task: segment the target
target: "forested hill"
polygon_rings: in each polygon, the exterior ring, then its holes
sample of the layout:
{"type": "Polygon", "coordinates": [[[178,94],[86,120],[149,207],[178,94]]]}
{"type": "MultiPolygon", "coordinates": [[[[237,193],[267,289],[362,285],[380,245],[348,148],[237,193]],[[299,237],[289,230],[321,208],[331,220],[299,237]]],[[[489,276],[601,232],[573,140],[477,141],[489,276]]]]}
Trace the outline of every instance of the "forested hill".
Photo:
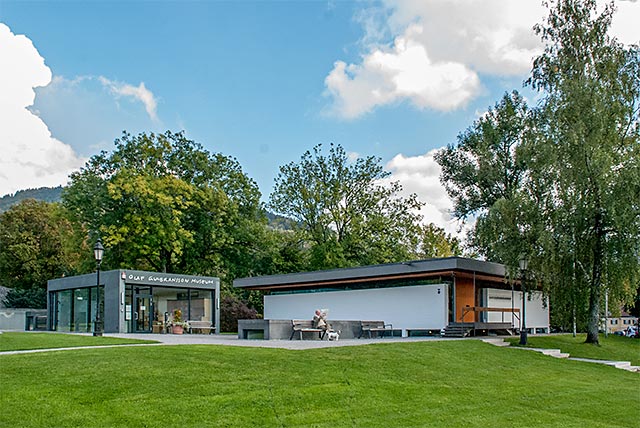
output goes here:
{"type": "Polygon", "coordinates": [[[0,198],[0,212],[3,212],[9,209],[12,205],[16,204],[25,199],[34,199],[49,202],[57,202],[61,200],[62,186],[59,186],[54,188],[45,187],[34,189],[21,190],[16,192],[15,194],[9,194],[0,198]]]}
{"type": "MultiPolygon", "coordinates": [[[[18,191],[14,194],[10,194],[0,197],[0,213],[8,210],[11,206],[16,204],[25,199],[34,199],[49,202],[57,202],[61,201],[61,195],[63,187],[59,186],[54,188],[44,187],[33,189],[22,190],[18,191]]],[[[292,228],[291,220],[285,217],[267,211],[266,214],[270,225],[275,228],[287,230],[292,228]]]]}

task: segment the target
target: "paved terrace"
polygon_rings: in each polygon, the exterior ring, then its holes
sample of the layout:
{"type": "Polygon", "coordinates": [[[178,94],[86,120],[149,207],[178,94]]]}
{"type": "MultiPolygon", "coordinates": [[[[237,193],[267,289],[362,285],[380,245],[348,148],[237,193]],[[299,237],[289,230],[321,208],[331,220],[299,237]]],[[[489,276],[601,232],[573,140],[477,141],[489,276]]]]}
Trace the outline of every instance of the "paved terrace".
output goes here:
{"type": "MultiPolygon", "coordinates": [[[[473,340],[478,338],[469,338],[463,339],[431,337],[401,338],[353,339],[335,341],[321,340],[252,340],[240,339],[235,335],[193,335],[155,334],[105,334],[104,337],[158,341],[154,344],[133,344],[90,346],[67,348],[61,348],[26,350],[0,352],[0,355],[18,354],[61,351],[65,350],[131,346],[155,346],[178,345],[215,345],[249,347],[276,348],[294,350],[316,349],[349,346],[358,346],[372,344],[448,340],[473,340]]],[[[90,336],[90,333],[70,333],[72,334],[90,336]]]]}
{"type": "Polygon", "coordinates": [[[251,347],[276,348],[294,350],[326,348],[345,346],[354,346],[371,344],[443,340],[452,340],[451,338],[445,339],[438,337],[386,338],[366,339],[350,339],[334,341],[322,340],[254,340],[240,339],[235,335],[198,335],[194,334],[186,335],[162,334],[108,334],[109,337],[149,340],[155,340],[165,345],[188,345],[197,344],[251,347]]]}

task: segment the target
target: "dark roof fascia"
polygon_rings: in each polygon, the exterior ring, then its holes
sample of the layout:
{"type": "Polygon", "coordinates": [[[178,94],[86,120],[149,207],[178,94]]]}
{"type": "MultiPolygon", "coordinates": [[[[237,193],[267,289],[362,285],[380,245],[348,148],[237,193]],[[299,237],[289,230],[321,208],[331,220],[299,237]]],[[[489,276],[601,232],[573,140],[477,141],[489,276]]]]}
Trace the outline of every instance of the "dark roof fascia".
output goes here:
{"type": "Polygon", "coordinates": [[[505,277],[505,267],[501,264],[459,257],[450,257],[397,263],[310,272],[242,278],[234,280],[234,288],[258,288],[262,289],[277,288],[288,285],[303,286],[307,284],[318,285],[323,282],[351,281],[356,279],[369,280],[376,278],[411,276],[418,274],[423,274],[427,275],[432,272],[462,272],[477,273],[494,277],[498,280],[505,277]]]}
{"type": "MultiPolygon", "coordinates": [[[[219,287],[219,278],[215,277],[196,276],[153,272],[147,271],[117,269],[119,270],[100,271],[100,284],[117,284],[121,279],[125,284],[140,285],[150,285],[156,287],[179,288],[185,288],[211,290],[219,287]]],[[[95,272],[92,273],[54,279],[48,281],[48,290],[53,291],[89,287],[95,287],[97,278],[95,272]]]]}

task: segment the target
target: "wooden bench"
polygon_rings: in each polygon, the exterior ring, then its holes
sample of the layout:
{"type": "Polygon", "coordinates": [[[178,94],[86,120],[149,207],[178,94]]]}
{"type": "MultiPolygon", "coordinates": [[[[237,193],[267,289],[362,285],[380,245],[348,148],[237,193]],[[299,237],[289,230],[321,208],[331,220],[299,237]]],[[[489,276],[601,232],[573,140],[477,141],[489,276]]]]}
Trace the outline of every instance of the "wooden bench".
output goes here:
{"type": "Polygon", "coordinates": [[[314,327],[312,320],[292,320],[292,332],[289,340],[292,340],[295,334],[299,332],[300,340],[303,340],[303,333],[307,332],[311,332],[318,333],[319,339],[323,338],[326,331],[321,328],[314,327]]]}
{"type": "Polygon", "coordinates": [[[384,321],[361,321],[361,330],[358,338],[361,338],[365,333],[368,333],[369,338],[372,338],[372,332],[374,332],[380,337],[384,337],[385,332],[390,332],[393,337],[393,328],[392,324],[385,324],[384,321]]]}
{"type": "Polygon", "coordinates": [[[200,332],[205,331],[203,330],[208,330],[208,334],[210,334],[215,331],[215,326],[209,321],[203,321],[191,320],[186,322],[188,322],[188,332],[189,334],[193,334],[195,330],[200,330],[200,332]]]}

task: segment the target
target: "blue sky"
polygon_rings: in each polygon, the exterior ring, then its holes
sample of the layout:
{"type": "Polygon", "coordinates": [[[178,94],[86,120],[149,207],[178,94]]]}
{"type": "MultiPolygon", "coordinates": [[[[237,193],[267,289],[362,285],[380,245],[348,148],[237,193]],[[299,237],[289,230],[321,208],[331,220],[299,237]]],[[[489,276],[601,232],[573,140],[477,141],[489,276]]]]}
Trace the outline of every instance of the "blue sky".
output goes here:
{"type": "MultiPolygon", "coordinates": [[[[452,232],[457,228],[448,214],[450,203],[437,179],[438,171],[431,152],[451,142],[506,91],[519,89],[540,46],[530,27],[545,14],[538,1],[481,0],[367,1],[68,1],[27,2],[0,0],[0,69],[0,92],[5,94],[2,128],[10,128],[0,139],[4,160],[0,160],[0,195],[24,188],[62,184],[66,175],[100,150],[109,150],[121,132],[182,130],[209,150],[236,157],[267,198],[280,165],[299,159],[302,153],[319,143],[339,143],[356,156],[379,155],[395,178],[426,202],[425,217],[452,232]]],[[[638,2],[620,2],[625,18],[615,23],[616,35],[637,42],[640,38],[633,22],[640,20],[638,2]]],[[[535,95],[524,91],[533,103],[535,95]]]]}

